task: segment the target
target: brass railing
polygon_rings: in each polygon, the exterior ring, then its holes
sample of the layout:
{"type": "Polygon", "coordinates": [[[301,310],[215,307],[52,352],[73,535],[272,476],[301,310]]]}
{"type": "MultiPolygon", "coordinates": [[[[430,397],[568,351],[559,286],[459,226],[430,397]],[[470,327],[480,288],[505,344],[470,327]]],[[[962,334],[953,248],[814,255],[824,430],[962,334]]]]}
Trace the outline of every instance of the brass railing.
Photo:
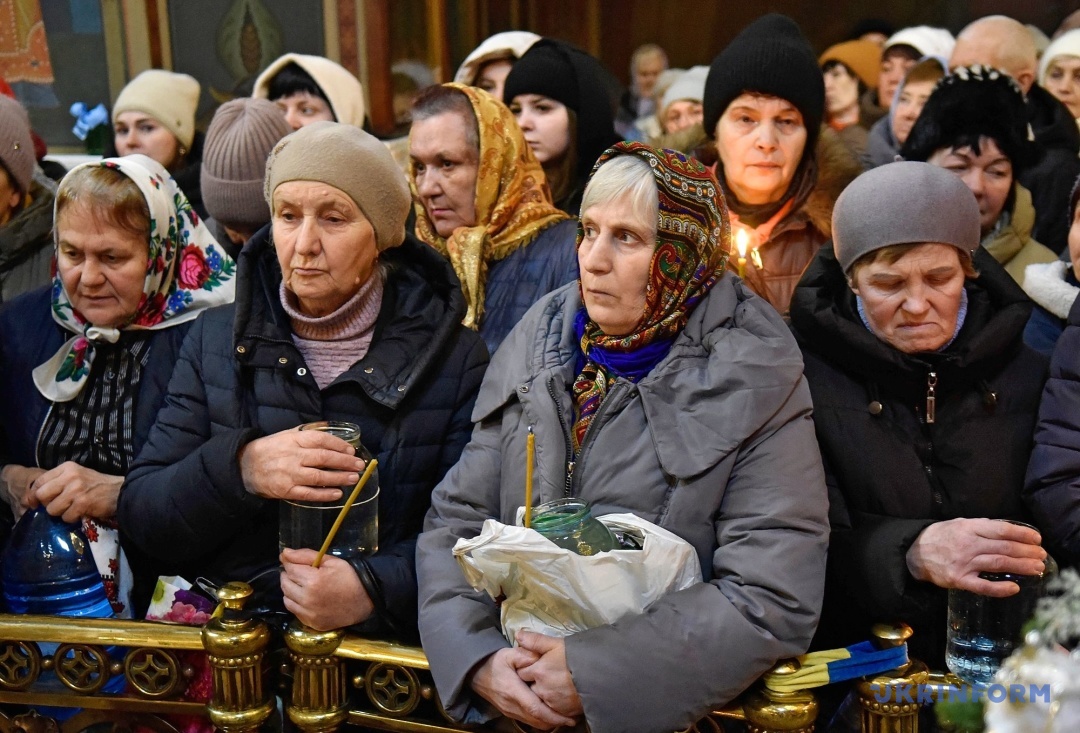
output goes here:
{"type": "MultiPolygon", "coordinates": [[[[284,636],[289,660],[278,669],[268,660],[271,636],[265,624],[245,617],[242,608],[252,589],[241,583],[227,585],[219,594],[225,611],[202,628],[129,621],[0,615],[0,716],[0,733],[43,731],[78,733],[99,723],[120,723],[114,730],[133,730],[135,725],[163,733],[177,730],[169,717],[176,714],[201,716],[226,733],[261,731],[274,713],[279,671],[285,713],[294,726],[306,733],[327,733],[352,725],[381,730],[432,733],[464,730],[443,712],[423,652],[419,648],[349,635],[341,631],[316,632],[295,623],[284,636]],[[197,669],[184,655],[204,651],[214,677],[210,703],[186,701],[183,694],[197,669]],[[80,713],[58,724],[43,714],[24,711],[33,706],[79,708],[80,713]],[[104,689],[110,679],[123,676],[124,691],[110,693],[104,689]]],[[[819,705],[811,692],[779,693],[757,685],[735,702],[698,722],[688,730],[706,733],[722,731],[724,719],[742,721],[751,733],[812,733],[819,705]]],[[[865,709],[864,728],[868,733],[917,731],[906,722],[897,728],[897,718],[911,712],[878,702],[868,686],[865,709]]],[[[888,679],[908,684],[921,672],[915,665],[888,679]]],[[[797,672],[797,662],[789,661],[772,670],[775,675],[797,672]]]]}

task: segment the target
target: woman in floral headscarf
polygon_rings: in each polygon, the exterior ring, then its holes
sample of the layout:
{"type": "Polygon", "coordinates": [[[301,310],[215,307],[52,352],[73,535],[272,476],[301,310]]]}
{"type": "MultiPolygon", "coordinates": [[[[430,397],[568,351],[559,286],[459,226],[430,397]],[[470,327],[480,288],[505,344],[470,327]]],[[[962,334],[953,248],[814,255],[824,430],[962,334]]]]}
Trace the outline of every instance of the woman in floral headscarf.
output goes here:
{"type": "Polygon", "coordinates": [[[579,280],[546,296],[516,326],[490,364],[473,413],[474,432],[459,461],[438,486],[417,549],[421,637],[444,708],[453,718],[476,724],[502,714],[544,729],[586,721],[592,731],[680,731],[741,692],[777,660],[806,650],[821,606],[828,529],[825,485],[798,348],[778,313],[725,271],[730,234],[727,211],[717,181],[701,164],[680,154],[622,142],[602,155],[584,192],[578,239],[579,280]],[[682,537],[697,549],[705,583],[663,597],[644,613],[561,639],[520,632],[513,647],[500,633],[500,608],[468,586],[450,551],[458,538],[475,537],[488,518],[512,525],[523,495],[527,435],[536,435],[535,500],[537,504],[570,495],[588,502],[594,515],[630,511],[682,537]]]}
{"type": "Polygon", "coordinates": [[[448,257],[462,285],[468,308],[464,325],[478,330],[492,354],[512,327],[540,297],[577,277],[577,262],[574,254],[575,222],[553,205],[543,170],[508,108],[485,91],[459,84],[446,84],[425,89],[413,104],[410,140],[410,181],[414,202],[417,237],[448,257]]]}
{"type": "Polygon", "coordinates": [[[4,498],[16,516],[38,504],[67,521],[82,521],[115,612],[130,616],[132,575],[119,547],[114,518],[120,487],[159,410],[188,325],[204,309],[232,301],[234,264],[193,211],[191,205],[164,168],[147,156],[134,155],[81,165],[67,174],[58,188],[55,209],[55,273],[52,285],[16,298],[0,314],[0,386],[5,396],[0,407],[0,480],[4,498]]]}

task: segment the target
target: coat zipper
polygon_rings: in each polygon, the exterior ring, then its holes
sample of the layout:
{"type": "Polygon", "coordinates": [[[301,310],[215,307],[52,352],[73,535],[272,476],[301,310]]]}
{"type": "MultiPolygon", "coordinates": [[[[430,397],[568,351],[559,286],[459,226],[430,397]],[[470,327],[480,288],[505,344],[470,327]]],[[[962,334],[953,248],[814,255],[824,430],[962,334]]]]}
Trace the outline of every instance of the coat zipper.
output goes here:
{"type": "Polygon", "coordinates": [[[928,424],[934,424],[936,419],[936,396],[935,392],[938,381],[936,372],[932,371],[928,373],[927,382],[926,405],[925,422],[928,424]]]}
{"type": "Polygon", "coordinates": [[[548,390],[556,409],[559,422],[564,434],[564,439],[566,462],[566,473],[564,487],[564,497],[570,498],[571,494],[573,475],[575,466],[574,455],[573,457],[571,446],[572,445],[570,431],[567,426],[561,404],[556,395],[553,384],[553,379],[549,378],[547,384],[548,390]]]}

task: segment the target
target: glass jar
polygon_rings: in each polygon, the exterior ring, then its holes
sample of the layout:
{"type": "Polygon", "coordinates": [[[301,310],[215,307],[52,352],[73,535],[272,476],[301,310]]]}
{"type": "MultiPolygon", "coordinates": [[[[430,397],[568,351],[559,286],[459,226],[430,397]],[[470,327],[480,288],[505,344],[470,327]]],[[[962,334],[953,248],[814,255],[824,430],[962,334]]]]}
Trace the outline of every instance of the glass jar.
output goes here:
{"type": "MultiPolygon", "coordinates": [[[[964,590],[950,589],[948,595],[948,616],[946,665],[957,677],[970,684],[989,684],[1002,664],[1022,642],[1023,627],[1032,618],[1039,598],[1045,594],[1047,582],[1057,574],[1058,567],[1052,556],[1046,555],[1044,572],[1036,575],[986,572],[980,573],[980,578],[996,582],[1006,581],[1016,583],[1020,589],[1019,593],[1003,598],[988,597],[964,590]]],[[[999,519],[1034,529],[1029,524],[999,519]]]]}
{"type": "Polygon", "coordinates": [[[608,527],[592,516],[589,505],[581,499],[573,498],[564,498],[538,505],[534,510],[531,527],[558,546],[580,555],[587,556],[616,549],[619,545],[615,536],[608,527]]]}
{"type": "MultiPolygon", "coordinates": [[[[340,500],[334,502],[296,501],[283,500],[280,507],[279,524],[279,551],[286,547],[295,549],[302,548],[319,550],[355,486],[341,486],[342,494],[340,500]]],[[[346,559],[376,553],[378,546],[378,516],[379,478],[377,468],[350,509],[329,550],[329,554],[346,559]]],[[[351,422],[321,421],[300,426],[299,430],[319,430],[343,439],[356,449],[356,455],[366,461],[371,461],[371,453],[361,444],[361,432],[359,426],[351,422]]]]}

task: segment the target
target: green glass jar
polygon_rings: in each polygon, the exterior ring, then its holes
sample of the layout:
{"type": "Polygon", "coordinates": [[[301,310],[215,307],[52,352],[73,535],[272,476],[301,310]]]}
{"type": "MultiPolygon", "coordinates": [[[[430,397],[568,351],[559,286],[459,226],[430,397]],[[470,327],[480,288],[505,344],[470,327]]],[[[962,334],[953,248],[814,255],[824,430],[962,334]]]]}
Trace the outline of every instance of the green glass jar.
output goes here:
{"type": "Polygon", "coordinates": [[[593,516],[587,503],[577,498],[564,498],[542,504],[535,508],[532,520],[532,528],[557,545],[580,555],[587,556],[615,549],[619,547],[616,537],[608,528],[593,516]]]}

